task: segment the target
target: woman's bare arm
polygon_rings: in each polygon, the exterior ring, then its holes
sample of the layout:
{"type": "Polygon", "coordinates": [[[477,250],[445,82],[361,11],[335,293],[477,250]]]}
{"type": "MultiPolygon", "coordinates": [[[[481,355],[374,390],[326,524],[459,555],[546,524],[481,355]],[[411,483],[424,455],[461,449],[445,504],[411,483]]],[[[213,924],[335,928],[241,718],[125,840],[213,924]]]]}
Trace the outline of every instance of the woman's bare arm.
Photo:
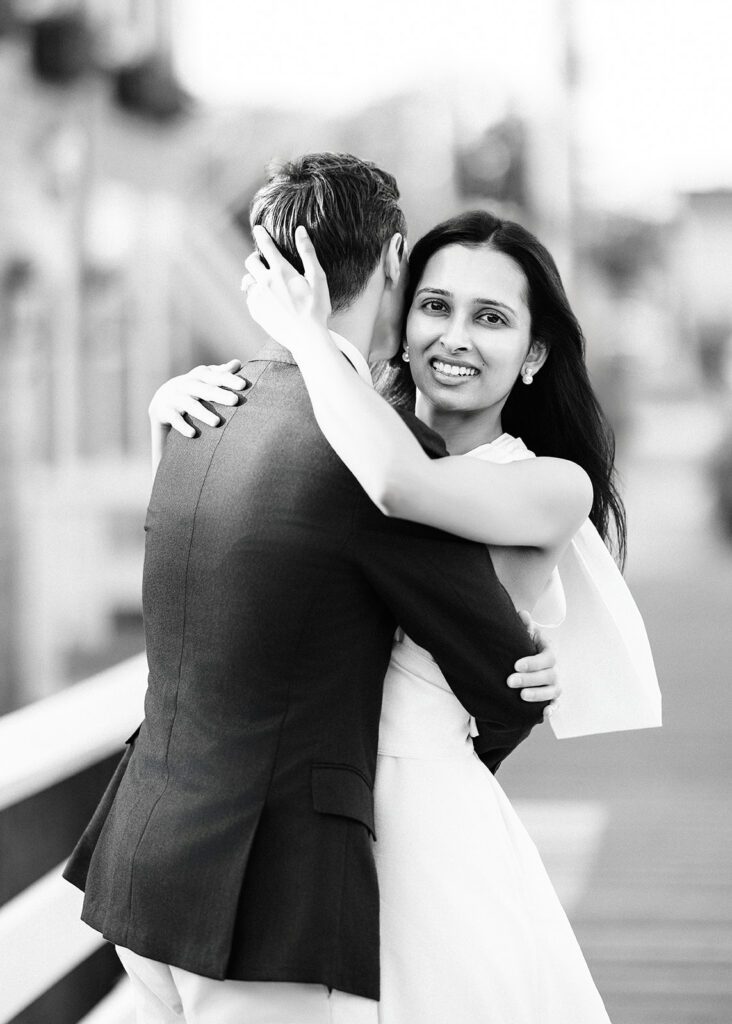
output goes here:
{"type": "Polygon", "coordinates": [[[353,371],[332,340],[326,327],[327,283],[306,233],[299,228],[295,239],[307,274],[299,275],[281,255],[263,229],[256,229],[256,240],[270,266],[266,269],[257,255],[246,262],[255,283],[247,290],[251,314],[269,333],[292,351],[303,375],[319,425],[327,440],[377,505],[387,515],[429,525],[486,544],[555,548],[567,541],[585,519],[592,504],[592,489],[585,471],[567,460],[540,458],[500,465],[460,456],[431,460],[396,412],[353,371]]]}

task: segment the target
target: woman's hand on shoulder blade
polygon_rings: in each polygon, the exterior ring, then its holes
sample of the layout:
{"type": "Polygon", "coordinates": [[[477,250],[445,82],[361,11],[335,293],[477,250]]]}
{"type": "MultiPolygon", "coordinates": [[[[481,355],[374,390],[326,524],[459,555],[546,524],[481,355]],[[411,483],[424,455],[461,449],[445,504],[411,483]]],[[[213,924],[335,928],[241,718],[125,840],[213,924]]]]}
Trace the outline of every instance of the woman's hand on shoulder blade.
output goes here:
{"type": "Polygon", "coordinates": [[[171,427],[186,437],[193,437],[198,432],[186,417],[192,417],[209,426],[216,427],[222,422],[219,416],[205,406],[203,402],[232,406],[238,404],[238,393],[247,388],[247,381],[236,374],[243,364],[239,359],[233,359],[223,364],[197,366],[185,374],[171,378],[158,388],[149,404],[148,413],[152,425],[171,427]]]}

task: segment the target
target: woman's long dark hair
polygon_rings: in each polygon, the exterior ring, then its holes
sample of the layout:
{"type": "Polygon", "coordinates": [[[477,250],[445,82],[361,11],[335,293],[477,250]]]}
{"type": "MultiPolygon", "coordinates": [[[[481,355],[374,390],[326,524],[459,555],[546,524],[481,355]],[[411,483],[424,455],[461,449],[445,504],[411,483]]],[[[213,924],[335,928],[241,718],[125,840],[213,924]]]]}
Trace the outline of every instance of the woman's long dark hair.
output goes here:
{"type": "MultiPolygon", "coordinates": [[[[502,411],[502,429],[519,438],[537,455],[557,457],[573,461],[584,469],[592,482],[594,497],[590,518],[605,542],[609,544],[613,534],[619,563],[624,564],[626,548],[626,520],[624,506],[616,485],[614,465],[616,440],[593,391],[585,363],[585,342],[582,330],[570,306],[557,267],[550,253],[531,233],[517,223],[501,219],[485,211],[473,211],[456,216],[436,226],[416,243],[409,259],[409,281],[405,302],[404,324],[415,293],[430,258],[448,245],[487,246],[508,256],[520,266],[527,280],[532,339],[543,341],[549,349],[546,361],[530,387],[516,381],[502,411]]],[[[379,390],[394,404],[414,408],[415,386],[408,368],[398,355],[386,367],[378,379],[379,390]]]]}

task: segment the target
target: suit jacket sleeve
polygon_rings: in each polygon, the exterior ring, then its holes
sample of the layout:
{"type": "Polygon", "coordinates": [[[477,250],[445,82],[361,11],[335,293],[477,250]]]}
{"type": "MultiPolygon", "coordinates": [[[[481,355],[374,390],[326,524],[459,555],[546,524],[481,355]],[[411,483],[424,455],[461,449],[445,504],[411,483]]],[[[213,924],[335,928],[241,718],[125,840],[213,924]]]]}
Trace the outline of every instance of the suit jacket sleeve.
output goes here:
{"type": "MultiPolygon", "coordinates": [[[[480,736],[475,740],[476,751],[487,766],[494,772],[504,757],[522,741],[542,718],[546,704],[522,701],[519,692],[508,687],[506,681],[517,659],[533,652],[533,645],[508,595],[498,579],[487,548],[435,529],[382,515],[366,496],[356,510],[354,549],[368,580],[412,639],[432,653],[452,689],[467,711],[477,719],[480,736]]],[[[403,416],[432,457],[447,454],[440,438],[417,421],[403,416]]]]}

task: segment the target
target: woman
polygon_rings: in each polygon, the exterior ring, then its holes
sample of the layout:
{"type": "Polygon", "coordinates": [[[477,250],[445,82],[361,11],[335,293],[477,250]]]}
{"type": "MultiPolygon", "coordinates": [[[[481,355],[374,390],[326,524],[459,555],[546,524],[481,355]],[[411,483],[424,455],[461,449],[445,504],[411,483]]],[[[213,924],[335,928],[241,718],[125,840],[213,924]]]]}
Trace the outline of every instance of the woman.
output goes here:
{"type": "MultiPolygon", "coordinates": [[[[582,336],[549,253],[525,229],[478,211],[441,224],[418,243],[412,255],[402,368],[392,368],[392,396],[408,400],[407,361],[416,387],[416,413],[444,437],[453,457],[430,461],[396,413],[355,375],[327,334],[328,287],[306,234],[298,228],[297,244],[305,269],[305,280],[283,261],[265,231],[254,229],[268,268],[257,255],[247,260],[250,311],[266,330],[292,351],[300,366],[323,434],[382,510],[489,544],[499,575],[518,607],[541,607],[559,620],[563,593],[555,569],[588,514],[604,538],[613,523],[622,552],[625,537],[623,509],[612,482],[612,441],[585,375],[582,336]],[[509,427],[529,440],[539,458],[503,429],[509,427]]],[[[570,928],[534,847],[495,780],[472,753],[468,718],[429,655],[403,636],[395,644],[385,683],[375,797],[378,842],[375,848],[382,903],[382,995],[379,1018],[386,1024],[489,1021],[504,1024],[602,1022],[608,1019],[570,928]]],[[[212,422],[197,398],[219,400],[215,375],[197,372],[161,387],[150,408],[153,422],[191,430],[179,417],[182,410],[212,422]]]]}

